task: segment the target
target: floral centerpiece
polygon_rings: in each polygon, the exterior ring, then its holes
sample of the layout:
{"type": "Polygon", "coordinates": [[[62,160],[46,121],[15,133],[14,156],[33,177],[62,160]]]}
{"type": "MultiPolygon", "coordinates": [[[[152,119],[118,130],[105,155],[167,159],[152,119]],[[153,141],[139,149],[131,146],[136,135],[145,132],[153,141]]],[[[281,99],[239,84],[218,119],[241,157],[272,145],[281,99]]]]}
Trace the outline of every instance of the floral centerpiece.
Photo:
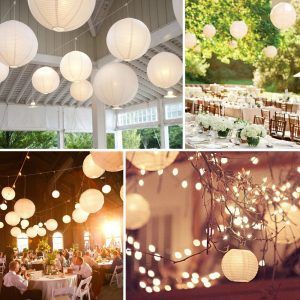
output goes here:
{"type": "Polygon", "coordinates": [[[45,264],[45,273],[48,275],[52,275],[57,273],[57,271],[55,267],[55,263],[57,252],[55,251],[52,253],[48,253],[46,257],[45,264]]]}
{"type": "Polygon", "coordinates": [[[210,129],[211,128],[212,120],[213,116],[205,113],[201,113],[197,115],[196,120],[197,123],[204,128],[205,131],[210,129]]]}
{"type": "Polygon", "coordinates": [[[38,244],[37,251],[39,252],[46,253],[50,251],[51,249],[50,245],[49,245],[47,240],[45,239],[41,240],[40,240],[38,244]]]}
{"type": "Polygon", "coordinates": [[[211,126],[213,130],[217,131],[219,137],[222,138],[226,138],[231,130],[234,128],[234,124],[233,121],[227,118],[223,117],[214,117],[213,120],[213,122],[211,122],[211,126]]]}
{"type": "Polygon", "coordinates": [[[245,126],[242,130],[240,135],[242,140],[246,140],[249,146],[256,147],[259,143],[261,137],[265,137],[267,133],[266,132],[265,128],[261,125],[260,125],[253,124],[245,126]]]}

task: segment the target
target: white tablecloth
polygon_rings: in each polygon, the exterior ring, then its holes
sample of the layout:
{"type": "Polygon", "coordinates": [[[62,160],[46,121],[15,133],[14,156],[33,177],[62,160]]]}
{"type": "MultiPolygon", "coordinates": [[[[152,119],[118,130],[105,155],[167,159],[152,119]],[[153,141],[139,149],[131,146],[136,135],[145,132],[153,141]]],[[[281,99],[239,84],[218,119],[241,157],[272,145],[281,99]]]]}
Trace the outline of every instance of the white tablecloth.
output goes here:
{"type": "Polygon", "coordinates": [[[42,299],[45,300],[51,300],[52,290],[52,289],[59,288],[68,287],[72,287],[76,288],[77,286],[77,275],[65,275],[65,277],[61,278],[57,276],[54,277],[56,278],[51,279],[45,276],[42,277],[38,279],[33,279],[29,280],[29,289],[37,289],[42,290],[42,299]]]}

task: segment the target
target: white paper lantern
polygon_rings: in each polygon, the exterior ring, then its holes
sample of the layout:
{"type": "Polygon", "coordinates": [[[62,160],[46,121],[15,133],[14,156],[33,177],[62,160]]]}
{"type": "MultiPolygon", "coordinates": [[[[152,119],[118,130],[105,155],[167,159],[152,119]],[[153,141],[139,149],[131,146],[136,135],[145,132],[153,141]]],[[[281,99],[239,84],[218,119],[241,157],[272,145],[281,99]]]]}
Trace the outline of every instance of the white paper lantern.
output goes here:
{"type": "Polygon", "coordinates": [[[83,223],[87,221],[89,215],[90,214],[86,212],[80,208],[76,208],[73,212],[72,215],[72,219],[77,223],[83,223]]]}
{"type": "Polygon", "coordinates": [[[296,24],[297,14],[292,4],[285,2],[280,2],[272,8],[270,16],[271,20],[273,24],[276,28],[284,30],[289,28],[296,24]]]}
{"type": "Polygon", "coordinates": [[[22,220],[20,224],[21,224],[22,229],[24,229],[28,227],[29,225],[29,221],[27,220],[22,220]]]}
{"type": "Polygon", "coordinates": [[[54,92],[58,87],[60,83],[60,79],[58,73],[52,68],[45,66],[47,67],[42,67],[36,70],[34,73],[32,77],[32,83],[34,88],[39,92],[43,94],[48,94],[54,92]]]}
{"type": "Polygon", "coordinates": [[[223,256],[221,264],[222,270],[226,278],[231,281],[238,282],[250,282],[256,275],[258,271],[258,262],[256,256],[252,252],[248,250],[238,249],[231,249],[223,256]]]}
{"type": "Polygon", "coordinates": [[[246,35],[248,31],[248,27],[244,21],[234,21],[230,27],[230,31],[231,35],[237,39],[241,39],[246,36],[246,35]]]}
{"type": "Polygon", "coordinates": [[[93,161],[99,166],[109,172],[117,172],[123,170],[123,156],[122,152],[93,152],[95,151],[91,152],[91,153],[93,161]]]}
{"type": "Polygon", "coordinates": [[[68,215],[64,215],[62,219],[63,223],[67,224],[71,222],[71,217],[68,215]]]}
{"type": "Polygon", "coordinates": [[[127,61],[131,61],[137,59],[141,57],[146,53],[149,48],[151,41],[151,36],[150,32],[148,28],[142,21],[132,18],[126,18],[118,21],[109,29],[106,39],[107,46],[111,54],[117,58],[121,60],[127,61]]]}
{"type": "Polygon", "coordinates": [[[103,207],[104,203],[104,197],[102,193],[99,190],[95,189],[88,189],[82,193],[79,200],[81,209],[88,213],[95,213],[97,212],[103,207]]]}
{"type": "Polygon", "coordinates": [[[92,69],[92,64],[91,60],[88,55],[80,51],[72,51],[63,56],[63,57],[60,63],[60,70],[64,78],[72,82],[81,81],[85,80],[91,75],[92,69]]]}
{"type": "Polygon", "coordinates": [[[133,70],[128,66],[124,64],[120,63],[109,63],[102,67],[97,73],[94,79],[93,84],[94,93],[99,100],[105,104],[116,108],[129,102],[136,96],[138,89],[138,80],[137,76],[133,70]]]}
{"type": "Polygon", "coordinates": [[[276,56],[278,52],[277,48],[273,46],[268,46],[264,48],[263,51],[264,55],[269,58],[273,58],[276,57],[276,56]]]}
{"type": "Polygon", "coordinates": [[[238,47],[238,45],[237,41],[233,40],[229,42],[229,47],[232,49],[234,49],[238,47]]]}
{"type": "Polygon", "coordinates": [[[179,57],[172,53],[168,52],[161,52],[153,57],[150,61],[147,68],[147,72],[149,80],[155,85],[159,87],[167,89],[173,86],[179,82],[182,76],[182,62],[179,57]]]}
{"type": "Polygon", "coordinates": [[[98,178],[102,175],[104,174],[105,170],[96,164],[93,159],[91,154],[90,154],[84,159],[82,169],[83,167],[83,172],[88,178],[92,178],[93,179],[98,178]]]}
{"type": "Polygon", "coordinates": [[[33,227],[29,227],[26,231],[27,236],[30,238],[35,238],[37,236],[37,232],[33,227]]]}
{"type": "Polygon", "coordinates": [[[2,222],[0,222],[0,228],[1,230],[4,226],[4,223],[2,222]]]}
{"type": "MultiPolygon", "coordinates": [[[[34,225],[32,228],[36,231],[37,234],[40,227],[38,225],[34,225]]],[[[41,228],[43,225],[42,223],[42,225],[41,228]]]]}
{"type": "Polygon", "coordinates": [[[16,237],[20,235],[22,231],[21,230],[21,229],[17,227],[13,227],[10,231],[11,235],[14,237],[16,237]]]}
{"type": "Polygon", "coordinates": [[[32,29],[25,24],[14,20],[11,20],[0,24],[0,62],[12,68],[20,67],[28,63],[36,56],[38,48],[38,42],[36,37],[32,29]]]}
{"type": "Polygon", "coordinates": [[[61,193],[57,190],[53,190],[52,193],[52,197],[56,199],[59,198],[60,194],[61,193]]]}
{"type": "Polygon", "coordinates": [[[111,186],[107,184],[102,187],[102,191],[105,195],[106,194],[110,193],[111,189],[111,186]]]}
{"type": "Polygon", "coordinates": [[[5,220],[8,225],[12,226],[16,226],[20,222],[20,218],[17,214],[16,212],[12,211],[10,212],[8,212],[5,216],[5,220]]]}
{"type": "Polygon", "coordinates": [[[150,212],[150,208],[149,204],[144,197],[139,194],[133,193],[132,194],[128,194],[126,198],[126,228],[130,230],[134,230],[138,229],[142,227],[149,221],[151,213],[150,212]]]}
{"type": "Polygon", "coordinates": [[[183,27],[183,1],[181,0],[172,0],[173,8],[174,13],[177,21],[181,27],[182,29],[183,27]]]}
{"type": "Polygon", "coordinates": [[[3,198],[8,201],[13,200],[15,197],[15,192],[13,188],[9,187],[5,187],[3,188],[1,193],[3,198]]]}
{"type": "Polygon", "coordinates": [[[124,187],[123,184],[120,190],[120,197],[124,202],[124,187]]]}
{"type": "Polygon", "coordinates": [[[39,227],[43,227],[43,223],[41,222],[39,222],[37,226],[39,227]]]}
{"type": "Polygon", "coordinates": [[[3,203],[0,205],[0,209],[4,211],[7,210],[7,204],[3,203]]]}
{"type": "Polygon", "coordinates": [[[92,97],[93,93],[93,89],[92,85],[89,81],[85,80],[81,81],[80,81],[72,83],[70,89],[70,93],[73,98],[78,101],[85,101],[92,97]]]}
{"type": "Polygon", "coordinates": [[[9,72],[9,67],[6,65],[0,62],[0,83],[4,81],[8,76],[9,72]]]}
{"type": "Polygon", "coordinates": [[[96,0],[62,0],[28,0],[28,4],[31,12],[35,19],[42,25],[47,28],[58,32],[62,32],[71,31],[76,29],[80,27],[88,21],[92,14],[95,8],[96,0]]]}
{"type": "Polygon", "coordinates": [[[35,205],[31,200],[24,198],[22,198],[17,201],[14,206],[14,210],[20,218],[25,219],[31,218],[34,215],[35,211],[35,205]]]}
{"type": "Polygon", "coordinates": [[[179,152],[177,151],[147,151],[143,152],[127,152],[127,159],[136,167],[142,170],[153,171],[163,170],[164,169],[173,163],[177,157],[179,152]]]}
{"type": "Polygon", "coordinates": [[[216,28],[211,24],[208,24],[204,26],[203,31],[203,35],[207,38],[211,38],[215,36],[216,32],[216,28]]]}
{"type": "Polygon", "coordinates": [[[37,234],[42,237],[46,235],[46,229],[44,228],[39,228],[37,234]]]}
{"type": "Polygon", "coordinates": [[[58,225],[57,221],[54,219],[51,219],[47,220],[45,224],[46,228],[50,231],[55,231],[57,229],[58,225]]]}
{"type": "Polygon", "coordinates": [[[185,48],[189,49],[194,48],[197,44],[197,38],[195,34],[194,33],[186,32],[185,35],[185,48]]]}
{"type": "Polygon", "coordinates": [[[80,204],[78,203],[75,204],[75,209],[76,209],[80,208],[80,204]]]}

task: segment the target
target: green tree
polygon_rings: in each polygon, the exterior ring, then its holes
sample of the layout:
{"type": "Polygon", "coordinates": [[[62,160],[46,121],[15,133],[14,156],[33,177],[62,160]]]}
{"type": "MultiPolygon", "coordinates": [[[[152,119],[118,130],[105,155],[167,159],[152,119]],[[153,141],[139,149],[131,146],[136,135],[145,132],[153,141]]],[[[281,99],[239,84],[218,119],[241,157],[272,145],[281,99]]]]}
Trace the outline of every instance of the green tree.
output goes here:
{"type": "Polygon", "coordinates": [[[183,137],[183,131],[182,126],[176,125],[174,126],[170,126],[169,129],[169,145],[171,149],[182,149],[183,137]]]}
{"type": "Polygon", "coordinates": [[[65,136],[65,148],[68,149],[89,149],[93,148],[93,143],[92,134],[88,133],[66,133],[65,136]]]}
{"type": "Polygon", "coordinates": [[[139,132],[141,136],[141,140],[140,147],[142,149],[159,149],[161,144],[160,137],[160,129],[158,128],[145,128],[143,129],[139,129],[138,132],[139,132]]]}
{"type": "Polygon", "coordinates": [[[126,130],[128,131],[123,131],[122,135],[123,139],[123,148],[126,149],[138,149],[140,148],[141,140],[141,136],[138,130],[126,130]]]}
{"type": "Polygon", "coordinates": [[[115,138],[113,133],[108,133],[107,136],[107,149],[115,149],[115,138]]]}

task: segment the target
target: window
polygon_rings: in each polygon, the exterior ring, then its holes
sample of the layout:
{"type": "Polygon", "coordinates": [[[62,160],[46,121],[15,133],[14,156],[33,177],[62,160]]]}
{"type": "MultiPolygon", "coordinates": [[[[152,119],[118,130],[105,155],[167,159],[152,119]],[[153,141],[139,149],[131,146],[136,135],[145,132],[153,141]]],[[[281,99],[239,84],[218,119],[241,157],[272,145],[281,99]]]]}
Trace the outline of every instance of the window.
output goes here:
{"type": "Polygon", "coordinates": [[[62,250],[64,248],[63,237],[62,233],[58,232],[55,232],[53,235],[53,251],[56,250],[62,250]]]}
{"type": "Polygon", "coordinates": [[[24,233],[22,233],[18,236],[17,241],[17,247],[19,252],[23,252],[24,249],[28,249],[29,247],[28,236],[24,233]]]}
{"type": "Polygon", "coordinates": [[[183,116],[182,107],[182,103],[171,103],[173,104],[169,104],[165,105],[165,119],[168,120],[176,119],[184,117],[183,116]]]}
{"type": "Polygon", "coordinates": [[[86,231],[84,233],[84,245],[85,249],[91,248],[90,247],[90,233],[86,231]]]}
{"type": "Polygon", "coordinates": [[[158,120],[158,116],[157,107],[149,107],[151,108],[138,109],[140,110],[119,113],[117,119],[117,126],[126,126],[138,124],[149,123],[157,122],[158,120]]]}

